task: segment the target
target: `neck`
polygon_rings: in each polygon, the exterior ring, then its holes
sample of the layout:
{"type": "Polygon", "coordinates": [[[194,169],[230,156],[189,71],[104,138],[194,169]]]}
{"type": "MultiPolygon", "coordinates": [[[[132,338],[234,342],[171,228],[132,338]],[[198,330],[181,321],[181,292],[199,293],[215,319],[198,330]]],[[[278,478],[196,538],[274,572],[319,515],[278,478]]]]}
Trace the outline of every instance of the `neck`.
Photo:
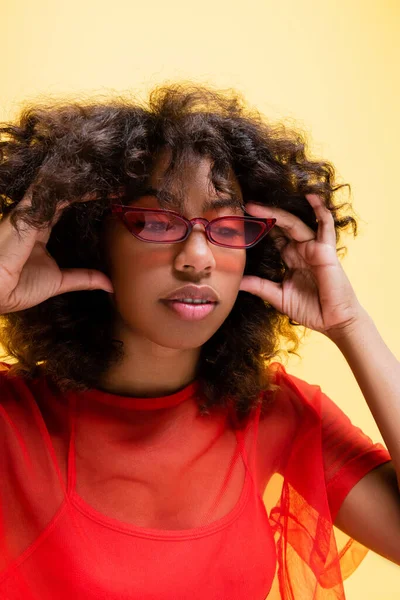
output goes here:
{"type": "Polygon", "coordinates": [[[118,364],[112,366],[105,374],[97,387],[102,390],[118,395],[142,397],[157,397],[171,394],[191,383],[196,377],[196,372],[201,348],[179,349],[165,348],[145,339],[130,335],[118,335],[117,338],[123,340],[125,353],[123,360],[118,364]]]}

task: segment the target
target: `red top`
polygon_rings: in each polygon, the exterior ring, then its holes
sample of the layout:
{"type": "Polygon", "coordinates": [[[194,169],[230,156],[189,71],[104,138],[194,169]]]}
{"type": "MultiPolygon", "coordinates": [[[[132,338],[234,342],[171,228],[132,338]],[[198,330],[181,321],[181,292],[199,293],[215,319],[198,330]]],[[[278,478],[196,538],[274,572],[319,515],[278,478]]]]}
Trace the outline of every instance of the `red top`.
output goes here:
{"type": "Polygon", "coordinates": [[[345,414],[317,387],[288,374],[281,364],[271,364],[279,389],[265,416],[255,409],[244,430],[235,429],[233,422],[221,409],[203,417],[198,412],[199,389],[196,381],[172,395],[159,398],[124,397],[97,390],[62,393],[44,376],[30,381],[7,375],[8,364],[0,365],[0,447],[0,598],[7,600],[119,600],[137,598],[143,600],[238,600],[344,598],[342,580],[356,568],[368,550],[351,539],[339,555],[331,524],[346,494],[371,469],[391,459],[388,451],[353,426],[345,414]],[[267,510],[271,478],[280,484],[279,500],[271,511],[267,510]]]}

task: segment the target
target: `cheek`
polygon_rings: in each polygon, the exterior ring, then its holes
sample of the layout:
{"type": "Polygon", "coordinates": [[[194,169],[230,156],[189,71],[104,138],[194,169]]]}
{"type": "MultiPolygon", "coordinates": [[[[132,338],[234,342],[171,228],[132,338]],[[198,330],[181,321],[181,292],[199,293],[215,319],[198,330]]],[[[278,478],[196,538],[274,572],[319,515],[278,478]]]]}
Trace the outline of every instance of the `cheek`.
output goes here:
{"type": "Polygon", "coordinates": [[[120,280],[126,277],[132,281],[132,277],[138,275],[150,267],[155,253],[146,252],[146,248],[144,244],[131,235],[121,224],[115,221],[111,221],[103,230],[103,253],[112,278],[120,280]]]}
{"type": "Polygon", "coordinates": [[[218,254],[216,257],[216,271],[233,276],[240,276],[243,274],[246,262],[246,254],[245,250],[228,250],[227,252],[218,254]]]}
{"type": "Polygon", "coordinates": [[[216,268],[214,273],[215,277],[215,283],[221,295],[224,305],[224,310],[229,312],[236,301],[240,284],[242,280],[246,262],[246,254],[245,250],[241,250],[233,251],[231,250],[216,257],[216,268]]]}

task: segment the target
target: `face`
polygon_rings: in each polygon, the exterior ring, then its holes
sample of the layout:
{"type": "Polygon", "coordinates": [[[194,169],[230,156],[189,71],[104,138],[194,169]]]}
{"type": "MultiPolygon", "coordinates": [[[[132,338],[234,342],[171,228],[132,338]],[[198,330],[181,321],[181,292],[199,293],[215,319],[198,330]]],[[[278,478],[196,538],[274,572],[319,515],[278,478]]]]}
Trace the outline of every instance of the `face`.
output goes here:
{"type": "MultiPolygon", "coordinates": [[[[115,334],[125,341],[142,338],[164,348],[180,349],[199,348],[217,331],[229,314],[237,298],[239,287],[245,267],[246,249],[235,249],[216,246],[207,240],[203,224],[196,224],[188,238],[184,242],[160,244],[142,241],[134,237],[120,220],[111,214],[105,222],[104,235],[106,257],[109,267],[109,274],[114,286],[114,294],[109,295],[115,309],[115,334]],[[219,298],[219,302],[208,315],[199,320],[185,320],[162,300],[175,290],[188,284],[212,286],[219,298]]],[[[202,217],[211,220],[220,216],[242,215],[243,211],[237,207],[209,208],[203,211],[203,204],[207,201],[220,199],[226,195],[217,195],[209,183],[210,159],[201,158],[187,166],[184,173],[185,199],[183,209],[175,210],[187,218],[202,217]]],[[[164,152],[155,165],[149,182],[149,187],[159,189],[169,158],[164,152]]],[[[139,207],[163,208],[155,196],[147,195],[137,198],[132,202],[125,198],[121,203],[139,207]]],[[[230,180],[239,199],[243,200],[239,183],[231,171],[230,180]]],[[[170,192],[178,191],[176,185],[170,188],[170,192]]]]}

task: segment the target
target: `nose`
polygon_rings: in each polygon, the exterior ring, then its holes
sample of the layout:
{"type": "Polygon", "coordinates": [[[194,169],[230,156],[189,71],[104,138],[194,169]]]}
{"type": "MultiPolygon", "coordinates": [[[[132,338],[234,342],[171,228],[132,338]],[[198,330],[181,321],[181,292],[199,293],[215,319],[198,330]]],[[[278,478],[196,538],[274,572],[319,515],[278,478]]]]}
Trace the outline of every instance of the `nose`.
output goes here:
{"type": "Polygon", "coordinates": [[[196,223],[187,239],[180,244],[176,245],[179,249],[175,258],[175,266],[177,270],[184,271],[188,270],[201,272],[204,271],[211,271],[215,268],[216,264],[215,258],[212,249],[213,245],[207,238],[204,224],[196,223]]]}

